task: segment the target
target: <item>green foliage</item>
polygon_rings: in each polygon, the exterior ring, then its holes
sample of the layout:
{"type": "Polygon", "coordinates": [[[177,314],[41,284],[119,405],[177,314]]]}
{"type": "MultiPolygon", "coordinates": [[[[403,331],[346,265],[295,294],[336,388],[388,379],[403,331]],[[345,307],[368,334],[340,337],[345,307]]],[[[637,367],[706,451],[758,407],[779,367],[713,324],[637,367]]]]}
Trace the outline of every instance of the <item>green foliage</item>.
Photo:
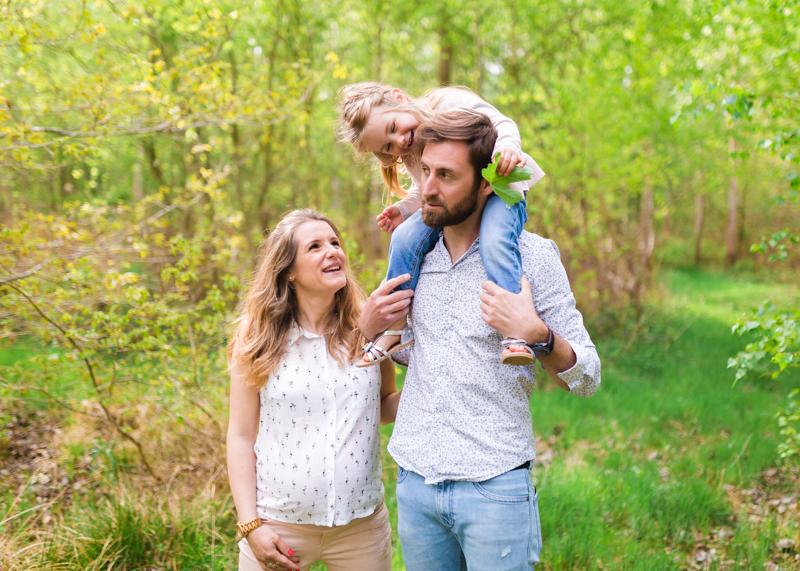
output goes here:
{"type": "Polygon", "coordinates": [[[483,178],[489,182],[494,191],[507,205],[512,206],[524,198],[519,192],[512,190],[509,186],[510,183],[518,182],[528,180],[533,173],[533,169],[527,165],[523,167],[515,166],[511,172],[506,176],[500,176],[496,174],[497,162],[501,156],[499,152],[495,157],[495,162],[491,163],[481,171],[483,178]]]}

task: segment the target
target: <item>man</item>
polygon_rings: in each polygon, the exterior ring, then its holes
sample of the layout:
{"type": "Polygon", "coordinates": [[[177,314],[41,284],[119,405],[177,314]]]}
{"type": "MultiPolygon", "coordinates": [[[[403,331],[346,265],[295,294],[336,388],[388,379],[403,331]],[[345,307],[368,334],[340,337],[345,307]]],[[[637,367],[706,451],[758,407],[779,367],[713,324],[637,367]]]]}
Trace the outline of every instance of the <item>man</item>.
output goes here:
{"type": "MultiPolygon", "coordinates": [[[[600,361],[579,314],[554,242],[523,231],[519,239],[524,274],[521,294],[512,294],[487,281],[478,246],[482,211],[492,189],[479,173],[490,161],[497,134],[486,116],[462,110],[450,110],[421,125],[417,135],[426,142],[421,158],[423,218],[427,225],[444,228],[438,242],[424,259],[410,314],[416,344],[397,360],[410,356],[405,384],[389,449],[398,464],[398,530],[408,571],[503,570],[533,569],[541,549],[537,491],[531,484],[530,465],[536,453],[529,404],[534,384],[534,366],[517,367],[499,364],[501,335],[524,340],[535,351],[542,366],[559,386],[580,396],[590,397],[600,385],[600,361]]],[[[409,300],[407,292],[387,293],[398,284],[392,280],[371,294],[358,325],[370,339],[405,311],[409,300]]]]}

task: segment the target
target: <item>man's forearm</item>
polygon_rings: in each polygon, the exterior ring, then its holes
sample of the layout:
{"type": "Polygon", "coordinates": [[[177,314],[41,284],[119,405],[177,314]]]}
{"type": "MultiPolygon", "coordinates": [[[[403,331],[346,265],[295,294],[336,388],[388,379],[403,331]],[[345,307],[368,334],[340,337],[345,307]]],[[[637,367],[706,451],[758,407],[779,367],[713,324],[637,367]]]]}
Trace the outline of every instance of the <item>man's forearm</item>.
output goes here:
{"type": "Polygon", "coordinates": [[[559,377],[558,374],[568,370],[575,366],[577,361],[577,357],[569,342],[554,332],[554,349],[549,355],[537,357],[541,364],[556,384],[565,390],[570,391],[569,387],[566,382],[559,377]]]}
{"type": "MultiPolygon", "coordinates": [[[[548,356],[537,356],[540,363],[557,385],[568,391],[570,390],[566,382],[561,379],[558,374],[568,370],[575,366],[577,361],[577,357],[569,342],[559,335],[553,332],[554,343],[553,350],[548,356]]],[[[524,339],[529,346],[535,343],[543,343],[547,341],[549,337],[550,331],[538,315],[536,319],[531,320],[531,326],[524,339]]]]}

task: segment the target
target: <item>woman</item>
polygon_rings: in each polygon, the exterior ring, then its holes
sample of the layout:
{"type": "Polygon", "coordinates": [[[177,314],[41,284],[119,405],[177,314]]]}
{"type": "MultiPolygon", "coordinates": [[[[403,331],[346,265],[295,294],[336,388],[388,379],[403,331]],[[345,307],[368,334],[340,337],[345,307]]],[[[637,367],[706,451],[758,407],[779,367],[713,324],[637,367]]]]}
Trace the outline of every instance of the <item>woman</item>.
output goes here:
{"type": "Polygon", "coordinates": [[[388,360],[379,368],[355,368],[363,341],[356,324],[365,297],[349,271],[340,233],[329,219],[311,210],[296,210],[286,215],[264,242],[250,288],[242,304],[228,351],[231,374],[230,419],[227,440],[229,478],[239,521],[240,571],[307,569],[321,559],[329,571],[361,569],[391,570],[390,524],[383,498],[378,425],[394,421],[400,394],[396,390],[393,364],[388,360]]]}

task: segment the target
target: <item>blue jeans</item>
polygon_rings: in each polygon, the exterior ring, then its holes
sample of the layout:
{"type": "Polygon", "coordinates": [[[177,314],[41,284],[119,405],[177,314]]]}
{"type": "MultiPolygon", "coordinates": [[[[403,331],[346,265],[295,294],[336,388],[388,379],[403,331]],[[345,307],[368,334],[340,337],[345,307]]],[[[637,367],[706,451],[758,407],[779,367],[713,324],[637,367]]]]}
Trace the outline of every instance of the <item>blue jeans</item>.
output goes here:
{"type": "Polygon", "coordinates": [[[438,484],[424,484],[424,477],[399,467],[397,480],[398,530],[407,571],[510,571],[533,570],[542,548],[537,493],[532,484],[529,470],[523,469],[512,470],[483,482],[448,481],[438,484]]]}
{"type": "MultiPolygon", "coordinates": [[[[480,234],[480,252],[488,279],[504,289],[516,294],[520,292],[520,280],[522,276],[522,265],[518,242],[518,238],[527,219],[525,200],[518,202],[513,206],[508,206],[499,196],[491,194],[482,215],[480,234]]],[[[396,228],[392,235],[389,252],[389,261],[386,280],[405,274],[411,274],[411,280],[399,286],[396,290],[415,289],[424,256],[434,248],[438,240],[440,229],[428,227],[422,222],[421,208],[396,228]]]]}

